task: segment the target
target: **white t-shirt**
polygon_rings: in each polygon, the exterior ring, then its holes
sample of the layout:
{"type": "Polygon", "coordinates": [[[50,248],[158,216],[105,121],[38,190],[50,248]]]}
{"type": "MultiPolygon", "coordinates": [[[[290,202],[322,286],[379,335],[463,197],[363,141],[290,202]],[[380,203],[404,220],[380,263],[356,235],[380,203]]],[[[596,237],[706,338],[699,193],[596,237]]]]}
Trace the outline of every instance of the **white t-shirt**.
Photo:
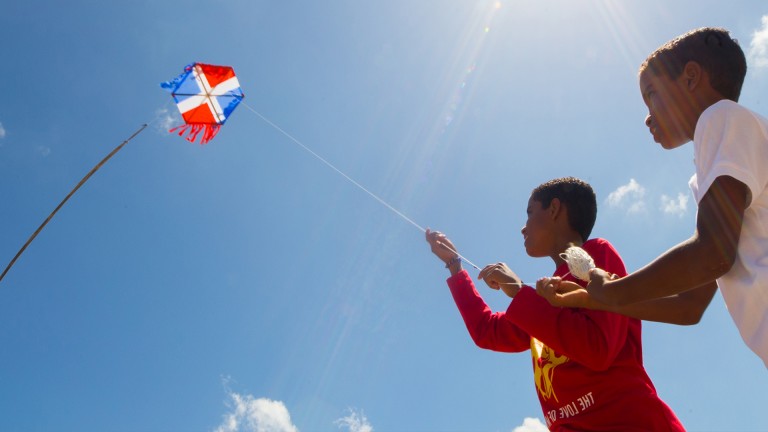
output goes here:
{"type": "Polygon", "coordinates": [[[736,260],[731,270],[717,281],[727,307],[745,342],[768,366],[768,120],[731,100],[723,100],[711,106],[701,114],[696,126],[694,137],[694,160],[696,171],[689,183],[698,204],[718,176],[730,176],[745,184],[750,192],[744,216],[736,260]]]}

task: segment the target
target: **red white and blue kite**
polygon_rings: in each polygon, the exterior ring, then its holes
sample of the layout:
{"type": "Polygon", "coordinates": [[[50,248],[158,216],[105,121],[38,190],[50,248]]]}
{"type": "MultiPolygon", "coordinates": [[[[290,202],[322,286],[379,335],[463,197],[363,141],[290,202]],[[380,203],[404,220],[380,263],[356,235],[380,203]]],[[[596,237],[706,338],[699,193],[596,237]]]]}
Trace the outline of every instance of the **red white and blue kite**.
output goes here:
{"type": "MultiPolygon", "coordinates": [[[[185,67],[183,74],[172,80],[160,84],[171,93],[183,118],[186,123],[169,130],[185,137],[189,141],[193,143],[202,132],[201,145],[210,142],[245,96],[232,67],[193,63],[185,67]]],[[[0,275],[1,281],[20,256],[51,219],[84,183],[113,156],[149,125],[145,124],[119,145],[95,166],[86,175],[61,202],[30,237],[0,275]]],[[[399,216],[423,232],[428,231],[347,175],[262,115],[252,109],[250,110],[288,138],[399,216]]],[[[480,268],[453,250],[461,259],[479,270],[480,268]]]]}
{"type": "Polygon", "coordinates": [[[237,78],[232,67],[211,65],[200,63],[194,63],[185,67],[183,74],[171,81],[161,83],[161,87],[165,88],[171,93],[186,124],[173,128],[169,132],[177,132],[181,136],[186,135],[187,141],[194,142],[201,132],[201,145],[209,142],[218,132],[227,119],[244,97],[237,78]]]}
{"type": "MultiPolygon", "coordinates": [[[[185,121],[184,125],[173,128],[171,132],[179,131],[180,136],[187,134],[186,139],[193,143],[202,132],[201,145],[211,140],[244,97],[232,67],[194,63],[185,67],[183,74],[171,81],[161,83],[161,87],[170,91],[185,121]]],[[[87,173],[85,177],[79,182],[44,221],[21,248],[0,275],[1,281],[20,256],[52,218],[72,196],[89,178],[130,141],[149,126],[145,123],[127,139],[120,144],[87,173]]]]}

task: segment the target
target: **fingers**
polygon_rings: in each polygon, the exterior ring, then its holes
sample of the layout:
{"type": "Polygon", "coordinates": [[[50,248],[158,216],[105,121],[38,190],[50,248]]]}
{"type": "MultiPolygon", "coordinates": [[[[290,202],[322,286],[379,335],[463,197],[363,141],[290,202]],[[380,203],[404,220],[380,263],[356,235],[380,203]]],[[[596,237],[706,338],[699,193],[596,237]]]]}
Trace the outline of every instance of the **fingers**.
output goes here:
{"type": "Polygon", "coordinates": [[[493,269],[493,265],[487,265],[480,271],[477,278],[479,279],[477,280],[484,279],[485,279],[486,275],[487,277],[493,269]]]}
{"type": "Polygon", "coordinates": [[[587,291],[577,284],[569,281],[563,281],[558,278],[541,278],[537,283],[536,292],[548,301],[552,305],[558,307],[586,307],[589,301],[587,291]]]}
{"type": "Polygon", "coordinates": [[[583,289],[580,285],[570,281],[564,281],[559,277],[544,277],[537,280],[536,289],[539,294],[547,298],[559,297],[571,292],[583,289]]]}
{"type": "Polygon", "coordinates": [[[503,289],[510,297],[514,297],[514,294],[508,294],[514,291],[515,295],[522,283],[509,269],[506,264],[502,262],[497,263],[488,265],[483,268],[478,275],[478,279],[484,280],[489,287],[495,290],[503,289]],[[508,288],[511,286],[516,286],[519,288],[508,288]]]}
{"type": "Polygon", "coordinates": [[[438,231],[433,231],[429,229],[425,229],[425,240],[429,243],[432,253],[436,255],[441,260],[446,263],[460,255],[453,244],[450,241],[444,234],[438,231]]]}
{"type": "Polygon", "coordinates": [[[485,280],[497,272],[499,272],[506,264],[500,262],[498,263],[488,265],[483,268],[478,275],[478,280],[481,279],[485,280]]]}
{"type": "Polygon", "coordinates": [[[437,240],[437,236],[438,236],[442,233],[435,231],[431,231],[428,227],[425,232],[425,237],[427,242],[431,244],[434,244],[437,240]]]}
{"type": "Polygon", "coordinates": [[[452,244],[448,239],[445,234],[438,231],[432,231],[426,228],[425,235],[426,239],[428,243],[433,246],[438,246],[446,249],[452,252],[456,253],[455,249],[452,244]]]}
{"type": "Polygon", "coordinates": [[[598,279],[607,280],[615,280],[619,279],[619,276],[615,274],[607,272],[599,268],[594,268],[589,271],[590,281],[593,281],[598,279]]]}
{"type": "Polygon", "coordinates": [[[555,278],[543,277],[538,279],[536,283],[536,292],[541,296],[551,302],[557,295],[557,288],[559,285],[560,279],[558,277],[556,281],[555,278]]]}
{"type": "Polygon", "coordinates": [[[594,268],[589,270],[589,275],[591,280],[592,279],[603,277],[603,276],[606,272],[603,270],[599,268],[594,268]]]}
{"type": "Polygon", "coordinates": [[[558,277],[542,277],[537,280],[536,285],[536,289],[554,289],[556,290],[562,280],[558,277]]]}
{"type": "Polygon", "coordinates": [[[425,235],[426,239],[429,243],[433,243],[438,241],[441,239],[445,239],[446,237],[444,234],[438,231],[431,231],[428,227],[425,232],[425,235]]]}
{"type": "Polygon", "coordinates": [[[428,228],[425,232],[425,237],[427,242],[429,243],[433,250],[435,250],[438,248],[443,248],[445,247],[441,239],[445,239],[445,235],[437,231],[430,231],[428,228]]]}

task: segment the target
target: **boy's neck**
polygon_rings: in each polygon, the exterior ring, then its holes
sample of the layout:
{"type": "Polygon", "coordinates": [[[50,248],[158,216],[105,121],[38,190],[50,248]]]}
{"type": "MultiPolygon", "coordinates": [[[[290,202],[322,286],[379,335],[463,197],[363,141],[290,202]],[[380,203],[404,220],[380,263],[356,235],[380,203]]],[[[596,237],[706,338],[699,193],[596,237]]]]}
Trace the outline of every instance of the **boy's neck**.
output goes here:
{"type": "MultiPolygon", "coordinates": [[[[729,100],[719,92],[713,88],[710,82],[708,74],[704,73],[700,85],[696,86],[695,91],[691,94],[694,105],[696,114],[695,117],[697,122],[703,112],[713,105],[723,100],[729,100]]],[[[690,139],[694,139],[692,135],[690,139]]],[[[695,128],[695,123],[694,124],[694,130],[695,128]]]]}
{"type": "Polygon", "coordinates": [[[726,100],[731,100],[724,97],[717,92],[713,92],[713,93],[704,97],[701,103],[701,109],[699,113],[699,116],[706,110],[713,105],[721,101],[726,100]]]}
{"type": "Polygon", "coordinates": [[[565,262],[561,257],[560,254],[565,252],[565,250],[572,246],[581,247],[584,243],[582,240],[580,235],[573,233],[569,233],[569,235],[564,236],[555,243],[555,247],[553,248],[553,252],[549,257],[555,262],[555,268],[557,268],[565,262]]]}

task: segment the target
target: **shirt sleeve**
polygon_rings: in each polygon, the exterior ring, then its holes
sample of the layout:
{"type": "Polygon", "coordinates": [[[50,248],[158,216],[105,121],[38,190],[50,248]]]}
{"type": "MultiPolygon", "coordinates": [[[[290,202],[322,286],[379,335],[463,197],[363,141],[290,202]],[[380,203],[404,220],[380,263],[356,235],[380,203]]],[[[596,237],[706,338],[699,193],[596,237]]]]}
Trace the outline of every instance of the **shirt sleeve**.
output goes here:
{"type": "MultiPolygon", "coordinates": [[[[554,350],[587,367],[596,370],[605,370],[612,364],[625,345],[628,330],[629,318],[615,313],[575,308],[553,307],[531,288],[525,287],[515,297],[508,308],[505,318],[554,350]]],[[[603,240],[593,240],[591,244],[583,245],[593,258],[597,267],[624,277],[626,272],[623,262],[610,244],[603,240]]],[[[570,276],[566,279],[583,284],[583,282],[574,280],[570,276]]]]}
{"type": "Polygon", "coordinates": [[[708,109],[700,118],[696,128],[694,139],[695,152],[696,178],[697,183],[693,188],[697,203],[704,196],[717,177],[729,176],[745,184],[750,189],[750,199],[768,183],[768,171],[762,166],[768,157],[768,138],[766,130],[759,120],[748,110],[734,102],[722,101],[708,109]]]}
{"type": "Polygon", "coordinates": [[[510,321],[503,318],[506,312],[499,312],[493,313],[477,291],[471,278],[466,271],[461,271],[447,280],[451,293],[464,321],[470,336],[478,347],[501,352],[523,352],[530,348],[530,336],[510,321]]]}

